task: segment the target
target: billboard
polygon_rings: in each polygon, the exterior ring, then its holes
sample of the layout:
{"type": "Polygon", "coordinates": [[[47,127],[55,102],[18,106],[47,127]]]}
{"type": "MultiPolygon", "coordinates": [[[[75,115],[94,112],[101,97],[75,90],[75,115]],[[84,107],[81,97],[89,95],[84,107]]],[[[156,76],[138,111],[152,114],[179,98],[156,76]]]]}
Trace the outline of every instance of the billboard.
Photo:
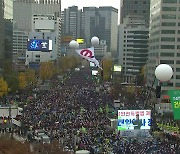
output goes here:
{"type": "Polygon", "coordinates": [[[121,72],[122,68],[122,66],[114,65],[114,72],[121,72]]]}
{"type": "Polygon", "coordinates": [[[84,39],[80,38],[77,38],[76,40],[79,44],[83,44],[84,43],[84,39]]]}
{"type": "Polygon", "coordinates": [[[146,129],[150,129],[152,119],[151,121],[151,110],[118,110],[118,130],[131,130],[146,129]]]}
{"type": "Polygon", "coordinates": [[[28,39],[27,43],[27,47],[28,51],[42,51],[43,52],[52,51],[52,40],[48,40],[34,39],[28,39]]]}

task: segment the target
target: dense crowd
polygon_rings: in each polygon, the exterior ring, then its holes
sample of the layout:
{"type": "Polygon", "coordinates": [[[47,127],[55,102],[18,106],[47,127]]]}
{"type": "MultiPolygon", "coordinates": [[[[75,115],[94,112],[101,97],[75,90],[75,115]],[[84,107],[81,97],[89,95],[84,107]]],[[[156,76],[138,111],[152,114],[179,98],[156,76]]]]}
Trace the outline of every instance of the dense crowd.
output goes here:
{"type": "MultiPolygon", "coordinates": [[[[96,82],[92,78],[88,70],[82,70],[71,75],[66,81],[62,82],[58,81],[59,80],[54,81],[52,89],[49,91],[43,92],[39,91],[36,95],[36,99],[31,100],[24,109],[23,124],[30,130],[34,131],[38,129],[43,129],[48,133],[52,140],[57,138],[62,144],[70,149],[77,150],[85,149],[90,151],[91,154],[100,154],[104,153],[111,154],[124,154],[149,154],[154,153],[167,154],[165,153],[172,154],[179,153],[180,148],[177,142],[170,141],[166,139],[162,140],[158,140],[154,138],[150,140],[141,141],[134,139],[130,139],[132,140],[122,138],[119,133],[113,132],[115,131],[106,126],[110,126],[110,121],[107,117],[106,106],[112,107],[113,103],[113,100],[107,90],[104,90],[105,87],[101,86],[100,92],[97,92],[96,87],[98,86],[96,82]]],[[[139,109],[143,109],[142,103],[139,103],[139,109]]],[[[136,107],[138,107],[138,101],[143,100],[141,99],[136,102],[136,107]]]]}

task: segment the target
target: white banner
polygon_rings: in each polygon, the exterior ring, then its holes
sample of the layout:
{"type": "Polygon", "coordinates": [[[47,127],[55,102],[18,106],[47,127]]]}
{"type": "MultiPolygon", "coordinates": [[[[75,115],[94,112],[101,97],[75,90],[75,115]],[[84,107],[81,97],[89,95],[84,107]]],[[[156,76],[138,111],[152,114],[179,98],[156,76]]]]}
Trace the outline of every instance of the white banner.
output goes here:
{"type": "Polygon", "coordinates": [[[118,110],[118,130],[126,130],[143,129],[150,129],[151,123],[151,110],[118,110]]]}

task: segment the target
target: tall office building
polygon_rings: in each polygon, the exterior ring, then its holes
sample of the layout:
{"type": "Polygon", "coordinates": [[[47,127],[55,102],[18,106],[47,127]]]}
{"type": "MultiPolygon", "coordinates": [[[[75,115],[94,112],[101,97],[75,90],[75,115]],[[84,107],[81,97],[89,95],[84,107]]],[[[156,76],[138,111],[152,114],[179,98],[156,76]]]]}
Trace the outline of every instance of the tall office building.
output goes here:
{"type": "MultiPolygon", "coordinates": [[[[14,60],[14,64],[21,68],[24,67],[23,64],[25,64],[25,59],[27,42],[26,38],[28,38],[29,33],[33,31],[33,27],[34,23],[31,23],[37,18],[34,16],[45,16],[49,15],[49,16],[48,20],[52,20],[58,23],[60,22],[61,10],[61,0],[14,0],[14,12],[13,17],[14,15],[14,20],[13,43],[14,41],[13,51],[15,59],[14,60]],[[53,19],[51,18],[53,15],[53,19]]],[[[57,41],[59,46],[58,48],[60,51],[60,43],[61,27],[62,26],[58,25],[58,31],[57,29],[58,36],[56,41],[57,41]]],[[[57,58],[57,54],[55,57],[57,58]]]]}
{"type": "Polygon", "coordinates": [[[0,54],[0,68],[2,69],[5,61],[11,61],[12,53],[12,42],[13,24],[12,22],[13,18],[13,0],[1,0],[0,3],[0,47],[1,45],[0,54]]]}
{"type": "Polygon", "coordinates": [[[3,0],[0,0],[0,73],[1,75],[1,71],[3,67],[4,53],[4,19],[3,21],[4,17],[4,5],[3,0]]]}
{"type": "Polygon", "coordinates": [[[8,63],[12,66],[11,64],[12,62],[12,54],[13,38],[13,0],[4,0],[4,18],[5,24],[4,28],[5,32],[5,38],[4,36],[5,41],[4,43],[5,47],[5,51],[4,56],[5,56],[5,60],[9,62],[8,63]]]}
{"type": "Polygon", "coordinates": [[[112,56],[116,57],[117,55],[117,43],[118,25],[118,11],[116,8],[110,7],[98,7],[100,8],[92,7],[84,7],[83,10],[84,21],[84,25],[85,41],[86,41],[88,46],[92,45],[90,43],[92,37],[95,36],[99,37],[100,40],[106,40],[107,46],[107,51],[112,53],[112,56]]]}
{"type": "Polygon", "coordinates": [[[120,5],[120,23],[123,23],[123,19],[128,15],[143,15],[145,19],[146,24],[149,25],[149,21],[150,9],[149,10],[150,6],[150,0],[121,0],[120,5]]]}
{"type": "Polygon", "coordinates": [[[61,13],[61,1],[59,0],[43,0],[45,1],[39,0],[40,1],[36,0],[15,0],[14,3],[13,17],[14,23],[14,29],[16,29],[26,31],[31,31],[31,26],[32,16],[35,15],[40,14],[44,15],[48,14],[52,14],[56,17],[54,18],[60,17],[61,13]]]}
{"type": "Polygon", "coordinates": [[[130,83],[135,82],[137,76],[142,68],[146,63],[147,62],[148,50],[148,40],[149,30],[145,23],[144,17],[143,16],[135,15],[129,15],[123,19],[124,23],[119,25],[119,63],[123,68],[123,78],[124,82],[130,83]]]}
{"type": "Polygon", "coordinates": [[[62,35],[65,36],[73,36],[73,39],[79,38],[83,38],[84,36],[83,37],[83,32],[81,28],[82,22],[82,10],[78,10],[78,7],[76,6],[71,6],[73,7],[68,7],[68,9],[65,9],[62,13],[62,35]]]}
{"type": "MultiPolygon", "coordinates": [[[[169,97],[168,98],[167,90],[172,89],[179,89],[180,85],[180,32],[179,28],[180,24],[180,1],[178,0],[151,0],[150,11],[150,27],[149,48],[148,62],[147,69],[147,85],[151,87],[155,78],[155,69],[158,64],[168,64],[172,67],[174,72],[173,76],[169,82],[163,82],[162,85],[161,89],[162,93],[161,98],[162,102],[166,102],[169,97]]],[[[155,89],[156,84],[155,82],[154,87],[155,89]]]]}

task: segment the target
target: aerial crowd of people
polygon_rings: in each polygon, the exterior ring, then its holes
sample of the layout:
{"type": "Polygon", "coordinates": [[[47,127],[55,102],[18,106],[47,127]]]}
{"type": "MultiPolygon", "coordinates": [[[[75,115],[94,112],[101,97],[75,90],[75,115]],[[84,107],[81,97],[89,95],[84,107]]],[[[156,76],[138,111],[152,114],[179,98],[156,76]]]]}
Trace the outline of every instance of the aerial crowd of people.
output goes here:
{"type": "MultiPolygon", "coordinates": [[[[90,150],[90,154],[104,154],[102,153],[111,154],[158,154],[175,154],[180,153],[180,148],[178,140],[171,140],[167,138],[160,139],[153,137],[150,139],[146,139],[142,141],[135,138],[130,138],[132,139],[122,137],[119,132],[116,131],[110,127],[111,123],[106,110],[107,106],[110,108],[113,108],[113,99],[108,91],[105,86],[101,85],[100,87],[100,91],[97,91],[98,84],[92,77],[90,70],[86,70],[85,68],[80,71],[75,72],[69,76],[65,81],[54,80],[51,89],[48,91],[36,91],[36,98],[32,99],[24,108],[24,111],[22,120],[26,130],[34,132],[35,130],[42,129],[50,136],[51,140],[57,139],[63,146],[73,151],[86,149],[85,150],[90,150]]],[[[141,104],[141,99],[135,103],[135,107],[138,108],[138,104],[139,102],[139,109],[143,109],[143,101],[141,104]]],[[[120,109],[129,109],[125,103],[120,109]]]]}

